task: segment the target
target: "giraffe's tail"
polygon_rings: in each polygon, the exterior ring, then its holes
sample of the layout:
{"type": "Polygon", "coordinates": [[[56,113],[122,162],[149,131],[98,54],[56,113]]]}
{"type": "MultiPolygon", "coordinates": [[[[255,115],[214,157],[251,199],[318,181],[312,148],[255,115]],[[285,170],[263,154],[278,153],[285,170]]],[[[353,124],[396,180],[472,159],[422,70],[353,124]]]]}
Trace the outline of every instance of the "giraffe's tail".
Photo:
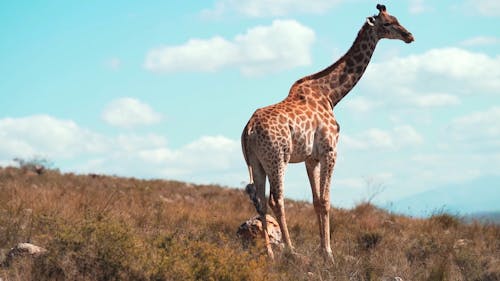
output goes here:
{"type": "Polygon", "coordinates": [[[261,207],[261,205],[260,200],[258,200],[256,187],[254,183],[253,174],[253,169],[248,157],[249,152],[248,151],[248,138],[249,124],[247,124],[244,129],[242,133],[241,140],[242,149],[244,158],[248,168],[249,176],[249,183],[246,187],[245,190],[249,196],[258,212],[260,213],[261,207]]]}
{"type": "Polygon", "coordinates": [[[253,179],[253,171],[249,161],[248,154],[248,136],[249,124],[247,124],[244,129],[241,136],[241,142],[243,155],[248,168],[249,173],[250,183],[248,184],[253,184],[254,180],[253,179]]]}

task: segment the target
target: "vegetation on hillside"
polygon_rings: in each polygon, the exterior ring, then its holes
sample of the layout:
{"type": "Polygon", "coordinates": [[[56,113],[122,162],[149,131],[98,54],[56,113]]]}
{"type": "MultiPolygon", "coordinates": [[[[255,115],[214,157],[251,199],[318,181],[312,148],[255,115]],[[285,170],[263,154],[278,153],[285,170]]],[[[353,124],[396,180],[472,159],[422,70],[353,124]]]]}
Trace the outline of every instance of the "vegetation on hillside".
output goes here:
{"type": "Polygon", "coordinates": [[[306,202],[286,201],[289,228],[299,256],[294,256],[286,252],[276,254],[274,263],[265,256],[262,245],[244,249],[235,233],[238,226],[256,213],[253,206],[242,190],[158,180],[142,180],[95,175],[61,174],[53,169],[38,174],[15,168],[0,168],[0,262],[11,247],[20,242],[31,242],[49,250],[46,254],[33,259],[25,258],[16,260],[8,267],[0,268],[0,279],[6,280],[394,280],[397,276],[404,280],[500,280],[500,226],[476,223],[463,223],[459,218],[445,214],[437,214],[428,219],[415,219],[388,213],[367,203],[359,205],[352,210],[332,209],[332,247],[336,264],[324,263],[319,252],[318,226],[312,205],[306,202]]]}

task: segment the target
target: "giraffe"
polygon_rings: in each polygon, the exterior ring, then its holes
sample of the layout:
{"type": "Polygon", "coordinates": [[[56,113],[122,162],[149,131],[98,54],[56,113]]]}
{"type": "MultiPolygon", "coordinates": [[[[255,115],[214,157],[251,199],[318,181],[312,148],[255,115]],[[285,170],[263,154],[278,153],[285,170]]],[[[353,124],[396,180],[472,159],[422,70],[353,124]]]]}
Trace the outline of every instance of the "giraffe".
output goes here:
{"type": "Polygon", "coordinates": [[[265,240],[268,255],[273,259],[274,257],[267,233],[266,216],[268,203],[277,218],[287,249],[295,253],[287,227],[284,204],[284,175],[288,163],[304,162],[312,191],[313,203],[318,222],[320,235],[320,247],[325,259],[334,262],[330,242],[330,222],[329,218],[330,202],[330,185],[337,154],[336,149],[339,133],[339,125],[333,113],[334,106],[352,89],[362,76],[380,39],[384,38],[401,40],[408,44],[414,41],[413,35],[402,26],[395,17],[388,13],[385,6],[377,4],[378,14],[367,18],[350,49],[338,61],[321,71],[297,80],[292,86],[287,97],[279,103],[258,109],[254,113],[243,130],[241,138],[243,154],[248,167],[250,180],[246,189],[263,223],[263,236],[265,240]],[[266,202],[266,177],[270,185],[269,203],[266,202]]]}

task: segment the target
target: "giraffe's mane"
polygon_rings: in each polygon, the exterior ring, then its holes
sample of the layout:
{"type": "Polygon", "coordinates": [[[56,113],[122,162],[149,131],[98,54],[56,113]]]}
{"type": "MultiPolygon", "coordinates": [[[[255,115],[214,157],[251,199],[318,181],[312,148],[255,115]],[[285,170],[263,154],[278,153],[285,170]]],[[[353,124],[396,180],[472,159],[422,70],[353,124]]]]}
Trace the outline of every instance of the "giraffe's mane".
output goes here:
{"type": "MultiPolygon", "coordinates": [[[[346,56],[349,52],[350,48],[345,54],[334,63],[333,64],[318,72],[310,75],[308,75],[296,81],[292,87],[302,83],[309,80],[314,80],[326,76],[332,72],[332,71],[338,67],[338,65],[344,61],[346,56]]],[[[356,44],[357,41],[361,40],[362,36],[369,26],[366,22],[359,31],[358,34],[351,47],[356,44]]]]}

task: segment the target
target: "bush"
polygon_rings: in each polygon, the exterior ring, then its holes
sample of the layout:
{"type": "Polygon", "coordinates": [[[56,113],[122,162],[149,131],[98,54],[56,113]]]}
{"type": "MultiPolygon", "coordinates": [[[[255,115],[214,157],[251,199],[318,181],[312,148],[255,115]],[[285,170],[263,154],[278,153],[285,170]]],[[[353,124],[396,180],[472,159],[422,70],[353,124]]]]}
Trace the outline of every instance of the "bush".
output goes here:
{"type": "Polygon", "coordinates": [[[160,261],[158,265],[158,270],[155,274],[155,280],[232,280],[268,280],[272,275],[265,270],[266,261],[264,256],[252,256],[247,253],[241,251],[239,247],[228,241],[224,243],[215,244],[194,238],[190,239],[181,235],[169,235],[160,239],[157,247],[159,251],[160,261]]]}
{"type": "Polygon", "coordinates": [[[124,223],[106,219],[97,220],[93,217],[77,223],[63,222],[58,224],[58,229],[53,240],[46,246],[49,250],[47,255],[37,260],[33,273],[37,280],[49,280],[61,278],[65,280],[140,280],[147,271],[143,263],[146,258],[146,253],[142,249],[139,239],[134,234],[130,227],[124,223]]]}

